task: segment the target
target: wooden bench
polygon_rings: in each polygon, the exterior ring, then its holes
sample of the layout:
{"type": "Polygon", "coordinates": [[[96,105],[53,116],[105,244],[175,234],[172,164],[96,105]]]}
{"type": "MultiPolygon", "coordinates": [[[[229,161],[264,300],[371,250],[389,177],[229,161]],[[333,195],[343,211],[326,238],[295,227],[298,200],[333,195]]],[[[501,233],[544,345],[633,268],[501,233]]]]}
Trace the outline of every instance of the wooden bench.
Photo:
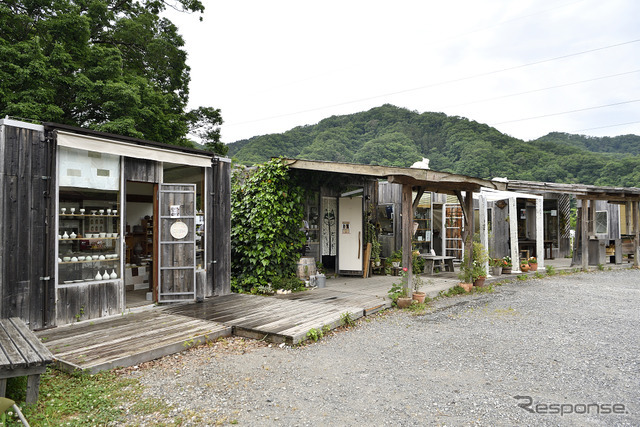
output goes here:
{"type": "Polygon", "coordinates": [[[456,258],[453,256],[442,256],[424,255],[420,255],[425,261],[424,272],[430,275],[434,275],[434,268],[438,268],[442,271],[446,271],[455,272],[454,267],[453,260],[456,258]]]}
{"type": "Polygon", "coordinates": [[[0,319],[0,397],[5,397],[7,378],[27,376],[26,403],[36,403],[38,398],[40,375],[45,372],[47,364],[52,363],[54,358],[50,351],[46,348],[20,318],[0,319]]]}

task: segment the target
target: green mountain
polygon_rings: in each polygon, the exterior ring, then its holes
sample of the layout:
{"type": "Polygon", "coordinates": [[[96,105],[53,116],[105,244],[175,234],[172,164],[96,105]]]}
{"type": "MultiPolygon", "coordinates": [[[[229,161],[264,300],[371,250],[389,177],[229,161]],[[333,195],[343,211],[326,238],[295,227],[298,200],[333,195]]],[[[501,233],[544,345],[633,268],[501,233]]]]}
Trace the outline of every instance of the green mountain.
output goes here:
{"type": "Polygon", "coordinates": [[[262,135],[230,144],[228,155],[244,164],[262,163],[272,157],[282,156],[297,158],[395,166],[408,166],[424,157],[429,158],[431,169],[484,178],[500,177],[540,181],[625,186],[640,186],[640,136],[632,135],[599,138],[561,133],[551,133],[536,140],[526,141],[508,136],[489,126],[461,117],[451,117],[441,113],[419,113],[387,104],[364,112],[327,118],[314,125],[297,127],[281,134],[262,135]]]}

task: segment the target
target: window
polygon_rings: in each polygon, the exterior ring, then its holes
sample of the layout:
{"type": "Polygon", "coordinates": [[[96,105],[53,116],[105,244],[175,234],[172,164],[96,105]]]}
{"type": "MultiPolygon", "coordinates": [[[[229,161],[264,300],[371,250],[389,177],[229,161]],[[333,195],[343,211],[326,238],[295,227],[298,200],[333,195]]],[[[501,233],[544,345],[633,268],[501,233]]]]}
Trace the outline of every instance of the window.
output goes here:
{"type": "Polygon", "coordinates": [[[595,234],[608,234],[608,211],[596,211],[595,222],[595,234]]]}

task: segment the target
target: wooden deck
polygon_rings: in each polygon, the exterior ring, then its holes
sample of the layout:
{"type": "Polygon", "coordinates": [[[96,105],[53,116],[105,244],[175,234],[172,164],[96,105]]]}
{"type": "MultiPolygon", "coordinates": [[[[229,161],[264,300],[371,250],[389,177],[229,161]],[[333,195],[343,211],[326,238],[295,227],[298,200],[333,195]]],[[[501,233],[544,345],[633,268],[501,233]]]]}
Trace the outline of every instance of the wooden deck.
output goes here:
{"type": "Polygon", "coordinates": [[[117,367],[130,366],[181,351],[190,346],[214,340],[222,336],[230,336],[233,328],[218,323],[164,313],[160,310],[156,309],[93,321],[86,321],[35,333],[54,355],[56,365],[66,371],[82,370],[92,373],[117,367]]]}
{"type": "Polygon", "coordinates": [[[366,311],[362,305],[350,305],[345,302],[341,303],[325,303],[311,299],[303,300],[276,298],[270,298],[254,295],[238,294],[210,298],[201,303],[182,304],[165,308],[164,312],[214,321],[233,327],[233,335],[267,340],[274,342],[285,342],[291,344],[295,344],[305,340],[307,333],[314,328],[319,330],[326,325],[333,329],[340,325],[343,313],[348,312],[353,320],[362,317],[366,311]]]}
{"type": "Polygon", "coordinates": [[[353,320],[391,306],[386,294],[391,282],[400,278],[382,277],[373,279],[341,278],[328,280],[326,288],[275,297],[267,297],[243,294],[234,294],[209,298],[199,304],[191,302],[153,308],[124,315],[92,321],[84,321],[70,325],[37,332],[38,336],[55,356],[57,365],[66,370],[85,370],[92,373],[116,367],[129,366],[181,351],[186,347],[233,334],[246,337],[293,344],[304,341],[311,329],[334,328],[341,325],[343,313],[348,313],[353,320]]]}

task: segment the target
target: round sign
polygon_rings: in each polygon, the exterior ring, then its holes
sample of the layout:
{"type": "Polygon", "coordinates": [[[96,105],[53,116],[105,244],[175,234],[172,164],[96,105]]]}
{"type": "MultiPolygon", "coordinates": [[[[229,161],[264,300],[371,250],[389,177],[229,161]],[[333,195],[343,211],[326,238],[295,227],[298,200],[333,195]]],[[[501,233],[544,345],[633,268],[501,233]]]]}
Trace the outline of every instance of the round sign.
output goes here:
{"type": "Polygon", "coordinates": [[[173,224],[172,224],[170,228],[170,235],[176,239],[183,239],[188,233],[188,228],[187,226],[184,222],[178,221],[173,224]]]}

